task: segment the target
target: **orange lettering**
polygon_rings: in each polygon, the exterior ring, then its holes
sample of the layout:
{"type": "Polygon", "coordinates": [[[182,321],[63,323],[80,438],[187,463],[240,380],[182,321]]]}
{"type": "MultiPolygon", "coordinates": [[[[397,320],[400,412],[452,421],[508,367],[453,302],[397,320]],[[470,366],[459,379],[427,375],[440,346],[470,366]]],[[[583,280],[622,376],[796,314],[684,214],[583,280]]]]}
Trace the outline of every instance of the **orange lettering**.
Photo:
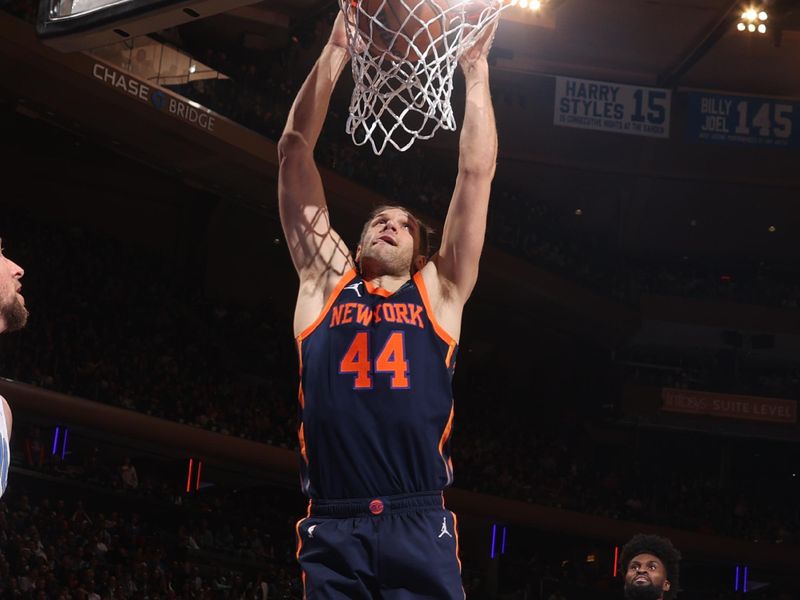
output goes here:
{"type": "Polygon", "coordinates": [[[413,322],[410,322],[408,316],[408,305],[404,304],[396,304],[395,306],[397,318],[397,322],[403,322],[407,324],[413,324],[413,322]]]}
{"type": "Polygon", "coordinates": [[[352,313],[357,304],[353,303],[348,303],[343,306],[345,307],[344,312],[342,319],[342,323],[344,324],[348,323],[352,323],[353,319],[352,313]]]}
{"type": "Polygon", "coordinates": [[[424,323],[421,317],[421,313],[423,309],[423,306],[409,304],[408,306],[411,312],[410,317],[410,322],[415,323],[421,328],[425,327],[424,323]]]}
{"type": "Polygon", "coordinates": [[[358,305],[356,321],[363,326],[369,326],[373,318],[373,314],[369,306],[362,304],[358,305]]]}
{"type": "Polygon", "coordinates": [[[395,305],[391,304],[382,304],[384,317],[388,322],[396,322],[397,318],[395,310],[395,305]]]}
{"type": "Polygon", "coordinates": [[[330,325],[330,329],[341,324],[342,316],[344,311],[345,305],[340,305],[338,306],[334,306],[332,310],[332,315],[330,325]]]}

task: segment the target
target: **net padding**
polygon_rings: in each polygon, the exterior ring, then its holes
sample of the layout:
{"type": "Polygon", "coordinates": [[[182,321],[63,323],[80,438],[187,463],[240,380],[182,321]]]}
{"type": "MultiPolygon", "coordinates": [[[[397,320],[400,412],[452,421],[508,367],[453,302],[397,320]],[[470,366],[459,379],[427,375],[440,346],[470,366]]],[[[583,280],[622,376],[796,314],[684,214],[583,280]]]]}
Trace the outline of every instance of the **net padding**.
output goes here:
{"type": "Polygon", "coordinates": [[[440,129],[454,131],[456,127],[451,101],[454,74],[460,57],[499,16],[501,11],[511,4],[510,0],[375,0],[367,3],[363,0],[339,0],[345,19],[355,85],[351,101],[346,130],[357,146],[370,144],[375,153],[380,156],[389,144],[401,152],[409,149],[417,139],[429,139],[440,129]]]}

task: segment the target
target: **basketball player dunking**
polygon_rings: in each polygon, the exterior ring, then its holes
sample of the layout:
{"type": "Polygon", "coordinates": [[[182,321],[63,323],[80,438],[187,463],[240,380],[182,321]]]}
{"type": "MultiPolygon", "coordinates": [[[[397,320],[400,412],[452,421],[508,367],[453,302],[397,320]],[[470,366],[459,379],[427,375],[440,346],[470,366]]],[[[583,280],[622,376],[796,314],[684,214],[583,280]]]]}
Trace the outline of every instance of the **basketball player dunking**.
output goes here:
{"type": "Polygon", "coordinates": [[[321,179],[312,157],[335,85],[349,58],[344,23],[340,13],[329,40],[295,100],[279,145],[279,200],[281,221],[300,283],[294,321],[301,368],[300,411],[301,472],[303,491],[310,497],[308,517],[297,523],[298,558],[302,568],[306,595],[311,600],[340,598],[357,599],[463,598],[455,515],[444,507],[442,490],[454,481],[449,447],[453,416],[452,381],[463,308],[476,283],[497,152],[497,138],[489,85],[487,57],[494,31],[488,31],[460,62],[466,81],[466,111],[461,135],[458,176],[443,230],[440,250],[428,259],[426,227],[406,209],[393,205],[377,209],[365,224],[354,257],[331,226],[321,179]]]}
{"type": "MultiPolygon", "coordinates": [[[[2,241],[0,241],[0,333],[7,331],[13,331],[23,328],[27,322],[28,312],[25,306],[24,299],[20,293],[21,286],[20,281],[24,273],[22,268],[3,254],[2,241]]],[[[4,397],[0,396],[0,497],[5,492],[10,462],[10,440],[12,425],[12,417],[10,408],[4,397]]]]}

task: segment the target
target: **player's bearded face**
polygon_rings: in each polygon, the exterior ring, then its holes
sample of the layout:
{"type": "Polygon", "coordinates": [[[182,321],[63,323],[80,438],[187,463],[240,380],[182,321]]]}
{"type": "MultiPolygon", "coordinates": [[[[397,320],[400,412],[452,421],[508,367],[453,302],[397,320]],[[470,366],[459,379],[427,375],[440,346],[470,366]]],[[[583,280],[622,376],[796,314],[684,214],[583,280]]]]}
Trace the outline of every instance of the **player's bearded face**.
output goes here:
{"type": "Polygon", "coordinates": [[[662,562],[656,556],[649,554],[641,554],[631,559],[626,572],[624,590],[625,598],[629,600],[659,600],[663,598],[664,592],[670,590],[670,585],[666,577],[666,570],[662,562]]]}
{"type": "Polygon", "coordinates": [[[24,304],[24,299],[19,292],[21,285],[19,281],[23,273],[23,269],[0,253],[0,330],[7,331],[13,331],[23,328],[27,322],[28,312],[24,304]]]}

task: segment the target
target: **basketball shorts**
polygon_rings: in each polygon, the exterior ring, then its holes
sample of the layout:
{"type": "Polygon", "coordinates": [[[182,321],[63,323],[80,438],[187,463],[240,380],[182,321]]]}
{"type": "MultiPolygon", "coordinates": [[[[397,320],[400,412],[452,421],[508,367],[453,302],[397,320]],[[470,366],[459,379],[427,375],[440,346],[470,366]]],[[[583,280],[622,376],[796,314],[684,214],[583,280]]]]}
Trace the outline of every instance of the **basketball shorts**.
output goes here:
{"type": "Polygon", "coordinates": [[[445,508],[441,492],[342,501],[314,500],[309,503],[309,515],[297,523],[298,550],[297,555],[303,574],[305,597],[309,600],[412,600],[464,600],[458,544],[456,515],[445,508]]]}

